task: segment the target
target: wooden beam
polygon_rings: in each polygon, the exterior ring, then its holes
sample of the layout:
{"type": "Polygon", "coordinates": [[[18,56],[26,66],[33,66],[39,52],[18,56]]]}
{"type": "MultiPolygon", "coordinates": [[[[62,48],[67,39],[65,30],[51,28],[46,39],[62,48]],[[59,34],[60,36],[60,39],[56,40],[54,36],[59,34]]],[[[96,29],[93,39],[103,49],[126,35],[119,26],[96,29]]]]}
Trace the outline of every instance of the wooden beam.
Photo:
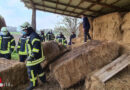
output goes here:
{"type": "MultiPolygon", "coordinates": [[[[66,11],[69,6],[72,1],[73,0],[69,0],[68,5],[68,6],[65,6],[67,7],[63,10],[66,11]]],[[[64,13],[64,12],[63,11],[63,13],[64,13]]]]}
{"type": "MultiPolygon", "coordinates": [[[[53,9],[55,10],[56,8],[44,5],[44,6],[36,3],[32,3],[36,6],[34,7],[39,6],[48,8],[53,9]]],[[[79,14],[79,13],[71,11],[66,10],[65,12],[70,13],[79,14]]],[[[24,2],[29,4],[31,2],[25,1],[24,2]]],[[[62,9],[58,9],[57,7],[57,10],[62,11],[64,10],[62,9]]],[[[26,5],[28,8],[33,8],[31,7],[30,7],[26,5]]],[[[92,17],[93,17],[93,16],[92,15],[92,17]]]]}
{"type": "MultiPolygon", "coordinates": [[[[79,14],[77,15],[79,18],[80,15],[84,15],[84,13],[88,10],[86,9],[90,9],[96,4],[92,3],[92,5],[91,5],[84,10],[79,14]]],[[[102,0],[99,1],[99,0],[96,1],[99,2],[102,0]]],[[[100,11],[97,12],[100,13],[100,11]]]]}
{"type": "MultiPolygon", "coordinates": [[[[77,6],[78,6],[86,0],[81,0],[77,6]]],[[[72,11],[74,11],[78,8],[74,8],[74,10],[72,11]]]]}
{"type": "MultiPolygon", "coordinates": [[[[57,14],[68,16],[72,17],[81,18],[79,17],[78,17],[70,15],[57,12],[49,11],[50,10],[45,10],[37,8],[35,9],[42,11],[51,12],[57,14]]],[[[88,17],[93,17],[95,16],[88,15],[88,17]]],[[[27,7],[28,7],[26,4],[24,5],[27,7]]]]}
{"type": "MultiPolygon", "coordinates": [[[[120,8],[121,7],[113,6],[113,4],[114,4],[120,1],[120,0],[118,0],[109,5],[108,4],[105,4],[100,2],[101,0],[97,0],[97,1],[86,0],[86,2],[89,2],[92,3],[92,6],[89,7],[87,9],[90,9],[91,10],[91,8],[96,4],[97,4],[102,6],[103,5],[103,6],[101,10],[98,11],[100,13],[101,16],[102,14],[106,14],[101,12],[102,9],[103,9],[104,7],[112,8],[112,9],[114,8],[116,10],[117,9],[119,11],[119,10],[124,10],[124,8],[120,8]],[[104,4],[104,5],[103,4],[104,4]]],[[[83,14],[84,12],[88,10],[85,10],[79,14],[77,16],[79,17],[80,15],[83,14]]]]}
{"type": "Polygon", "coordinates": [[[58,0],[57,0],[56,7],[55,12],[56,12],[58,4],[57,3],[60,1],[58,0]]]}
{"type": "MultiPolygon", "coordinates": [[[[42,0],[43,7],[45,4],[45,2],[42,0]]],[[[44,7],[44,9],[45,9],[45,8],[44,7]]]]}
{"type": "Polygon", "coordinates": [[[111,5],[104,3],[91,0],[84,0],[87,2],[92,3],[103,6],[104,7],[111,8],[116,10],[120,10],[121,9],[121,10],[125,10],[125,8],[122,8],[112,5],[111,5]]]}
{"type": "Polygon", "coordinates": [[[117,0],[110,5],[113,5],[119,2],[120,1],[122,0],[117,0]]]}
{"type": "Polygon", "coordinates": [[[105,66],[96,72],[91,76],[90,80],[86,81],[87,82],[90,84],[86,86],[88,86],[87,90],[88,89],[92,89],[94,86],[97,87],[99,83],[102,84],[103,84],[118,73],[128,66],[130,63],[130,54],[126,53],[128,54],[125,54],[121,56],[115,60],[111,63],[105,66]],[[89,82],[90,81],[92,82],[89,82]]]}
{"type": "MultiPolygon", "coordinates": [[[[103,7],[98,11],[101,13],[97,15],[99,16],[104,14],[106,14],[101,11],[105,8],[103,7]]],[[[111,5],[113,5],[122,0],[116,0],[116,1],[110,4],[111,5]]]]}
{"type": "Polygon", "coordinates": [[[32,26],[35,31],[36,31],[36,9],[34,7],[32,10],[32,26]]]}
{"type": "MultiPolygon", "coordinates": [[[[41,0],[43,1],[52,3],[56,3],[61,5],[66,6],[73,8],[81,9],[82,10],[86,10],[84,8],[75,6],[74,5],[70,5],[60,2],[53,1],[51,0],[41,0]]],[[[93,10],[89,10],[89,9],[87,10],[93,12],[98,13],[98,11],[93,10]]],[[[26,1],[22,0],[22,2],[26,3],[26,1]]]]}
{"type": "MultiPolygon", "coordinates": [[[[57,12],[54,11],[54,12],[53,11],[45,10],[44,11],[48,12],[49,12],[62,15],[73,17],[79,18],[78,17],[69,15],[67,14],[65,14],[57,12]]],[[[44,10],[41,10],[43,9],[38,9],[37,7],[37,10],[43,11],[44,10]]]]}
{"type": "MultiPolygon", "coordinates": [[[[49,10],[36,8],[38,10],[48,12],[57,14],[64,15],[72,17],[74,17],[78,18],[78,17],[65,14],[56,12],[50,11],[49,10]]],[[[25,2],[25,6],[29,8],[31,7],[28,7],[26,3],[25,2]]]]}
{"type": "Polygon", "coordinates": [[[28,1],[31,3],[32,9],[32,20],[31,25],[35,31],[36,29],[36,11],[35,6],[32,0],[28,1]]]}

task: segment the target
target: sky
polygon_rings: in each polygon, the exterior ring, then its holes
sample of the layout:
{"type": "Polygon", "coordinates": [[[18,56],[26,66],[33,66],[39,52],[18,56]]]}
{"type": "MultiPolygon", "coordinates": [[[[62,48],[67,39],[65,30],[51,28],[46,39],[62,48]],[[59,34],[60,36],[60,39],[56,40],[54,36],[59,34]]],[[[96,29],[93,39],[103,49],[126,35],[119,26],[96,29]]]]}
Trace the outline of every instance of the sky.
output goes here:
{"type": "MultiPolygon", "coordinates": [[[[25,7],[23,2],[22,2],[19,0],[0,0],[0,16],[1,14],[4,18],[6,22],[7,26],[19,27],[20,25],[26,21],[30,23],[31,23],[32,11],[32,10],[25,7]]],[[[50,13],[41,11],[37,11],[37,18],[36,16],[37,24],[37,30],[44,29],[53,29],[58,22],[60,22],[60,21],[62,18],[62,16],[57,14],[50,13]]]]}

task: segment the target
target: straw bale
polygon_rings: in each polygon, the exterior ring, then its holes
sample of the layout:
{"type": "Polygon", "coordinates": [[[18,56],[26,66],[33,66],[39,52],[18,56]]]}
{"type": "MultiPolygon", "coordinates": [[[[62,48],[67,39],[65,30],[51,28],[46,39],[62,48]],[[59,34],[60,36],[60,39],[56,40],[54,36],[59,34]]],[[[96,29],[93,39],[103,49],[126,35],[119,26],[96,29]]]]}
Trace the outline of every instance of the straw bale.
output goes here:
{"type": "Polygon", "coordinates": [[[68,51],[68,49],[62,45],[60,45],[57,43],[53,41],[49,41],[49,42],[42,43],[43,47],[43,49],[44,55],[46,59],[45,60],[42,64],[43,67],[46,67],[50,62],[54,61],[57,57],[62,55],[63,54],[68,51]]]}
{"type": "Polygon", "coordinates": [[[95,18],[93,22],[93,39],[100,40],[112,40],[117,41],[121,40],[122,36],[121,33],[120,26],[122,22],[122,19],[120,14],[116,12],[114,13],[113,13],[102,16],[95,18]]]}
{"type": "Polygon", "coordinates": [[[18,86],[27,82],[28,80],[27,72],[25,64],[17,61],[4,59],[5,58],[0,58],[0,77],[2,80],[2,82],[5,86],[2,88],[0,89],[5,90],[14,90],[14,88],[18,86]]]}
{"type": "Polygon", "coordinates": [[[122,27],[123,33],[123,38],[122,38],[124,43],[130,43],[130,12],[126,14],[123,19],[123,23],[122,27]]]}
{"type": "Polygon", "coordinates": [[[118,56],[119,45],[113,42],[107,41],[105,42],[97,41],[93,40],[95,41],[91,41],[73,49],[69,52],[65,54],[55,62],[51,64],[51,70],[54,74],[55,78],[59,83],[62,89],[63,88],[67,88],[75,84],[81,80],[85,78],[86,75],[90,73],[96,69],[100,68],[109,63],[118,56]]]}

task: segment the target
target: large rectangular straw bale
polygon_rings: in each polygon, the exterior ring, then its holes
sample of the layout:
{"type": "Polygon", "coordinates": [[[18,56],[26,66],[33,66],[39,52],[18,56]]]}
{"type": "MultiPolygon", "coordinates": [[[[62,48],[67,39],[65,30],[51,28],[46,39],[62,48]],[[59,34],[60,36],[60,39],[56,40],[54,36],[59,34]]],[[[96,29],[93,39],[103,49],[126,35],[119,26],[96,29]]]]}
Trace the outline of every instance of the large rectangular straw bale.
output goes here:
{"type": "Polygon", "coordinates": [[[64,56],[60,58],[50,66],[52,71],[54,74],[55,78],[59,83],[62,89],[63,88],[67,88],[77,83],[82,79],[83,79],[90,73],[95,70],[100,68],[109,63],[118,56],[119,45],[113,42],[108,41],[104,42],[96,41],[91,41],[89,42],[84,44],[76,48],[75,48],[69,52],[64,55],[64,56]]]}
{"type": "Polygon", "coordinates": [[[123,32],[123,36],[122,39],[124,43],[130,43],[130,12],[129,12],[125,14],[123,18],[123,23],[121,27],[123,32]]]}
{"type": "Polygon", "coordinates": [[[5,84],[11,84],[9,86],[5,86],[2,88],[0,90],[2,89],[3,90],[14,90],[14,88],[22,84],[26,83],[28,79],[27,72],[25,64],[17,61],[4,59],[5,58],[0,58],[0,78],[2,79],[2,83],[5,84]]]}
{"type": "Polygon", "coordinates": [[[116,12],[115,12],[113,13],[112,13],[101,16],[98,17],[93,20],[93,39],[98,40],[108,40],[117,41],[121,40],[122,37],[121,32],[120,26],[122,22],[122,19],[120,13],[116,12]]]}

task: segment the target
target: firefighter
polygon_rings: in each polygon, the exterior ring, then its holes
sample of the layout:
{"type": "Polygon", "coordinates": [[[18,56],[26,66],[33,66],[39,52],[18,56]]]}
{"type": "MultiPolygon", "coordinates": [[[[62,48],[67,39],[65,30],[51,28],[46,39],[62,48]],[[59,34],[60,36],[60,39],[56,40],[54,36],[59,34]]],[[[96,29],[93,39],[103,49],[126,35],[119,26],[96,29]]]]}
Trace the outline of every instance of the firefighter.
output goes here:
{"type": "Polygon", "coordinates": [[[27,36],[27,44],[28,48],[27,46],[28,52],[28,56],[26,60],[26,65],[28,73],[28,75],[30,79],[30,84],[28,88],[26,89],[29,90],[33,90],[33,87],[34,89],[37,85],[38,83],[37,78],[38,76],[43,83],[46,81],[46,77],[44,72],[40,64],[42,62],[45,60],[45,56],[43,54],[43,50],[41,44],[40,37],[33,29],[28,22],[25,22],[25,23],[21,25],[22,30],[27,36]]]}
{"type": "Polygon", "coordinates": [[[45,35],[44,31],[41,31],[40,35],[42,43],[43,42],[45,42],[45,35]]]}
{"type": "Polygon", "coordinates": [[[26,45],[27,41],[27,35],[25,35],[27,33],[23,32],[22,33],[23,35],[21,36],[18,42],[17,53],[18,51],[20,62],[24,62],[27,58],[27,43],[26,45]]]}
{"type": "Polygon", "coordinates": [[[87,42],[87,36],[90,41],[91,39],[91,37],[89,33],[90,25],[88,18],[84,15],[81,15],[82,19],[83,19],[83,23],[84,35],[84,42],[87,42]]]}
{"type": "Polygon", "coordinates": [[[55,36],[52,31],[49,31],[46,35],[46,39],[49,41],[56,39],[55,38],[55,36]]]}
{"type": "Polygon", "coordinates": [[[70,40],[69,45],[73,44],[72,41],[72,39],[76,38],[76,35],[73,31],[70,37],[70,40]]]}
{"type": "Polygon", "coordinates": [[[7,27],[2,27],[1,29],[0,42],[0,57],[3,57],[7,59],[11,59],[11,55],[14,50],[15,46],[15,41],[13,36],[8,32],[7,27]]]}
{"type": "Polygon", "coordinates": [[[67,41],[65,37],[62,33],[61,31],[60,33],[56,38],[56,42],[57,42],[63,45],[67,45],[67,41]]]}

